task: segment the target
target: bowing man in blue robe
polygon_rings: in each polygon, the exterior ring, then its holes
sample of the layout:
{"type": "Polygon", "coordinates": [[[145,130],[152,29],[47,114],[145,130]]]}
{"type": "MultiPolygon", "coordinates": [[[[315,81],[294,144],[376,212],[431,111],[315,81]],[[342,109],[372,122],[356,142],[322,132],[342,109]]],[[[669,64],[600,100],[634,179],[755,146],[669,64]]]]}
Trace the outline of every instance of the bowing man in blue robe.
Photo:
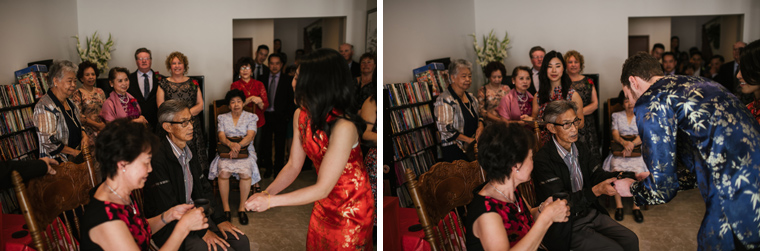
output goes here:
{"type": "MultiPolygon", "coordinates": [[[[667,203],[676,196],[679,187],[676,171],[676,154],[688,169],[696,175],[698,186],[706,204],[706,213],[698,234],[698,250],[743,250],[760,248],[760,127],[741,101],[721,85],[705,78],[688,76],[664,76],[659,63],[651,55],[641,52],[627,59],[623,66],[621,80],[625,94],[636,104],[634,109],[642,142],[642,155],[652,175],[643,181],[630,184],[630,191],[638,205],[667,203]]],[[[627,183],[615,185],[617,189],[627,190],[627,183]]],[[[630,183],[630,179],[623,180],[630,183]]]]}

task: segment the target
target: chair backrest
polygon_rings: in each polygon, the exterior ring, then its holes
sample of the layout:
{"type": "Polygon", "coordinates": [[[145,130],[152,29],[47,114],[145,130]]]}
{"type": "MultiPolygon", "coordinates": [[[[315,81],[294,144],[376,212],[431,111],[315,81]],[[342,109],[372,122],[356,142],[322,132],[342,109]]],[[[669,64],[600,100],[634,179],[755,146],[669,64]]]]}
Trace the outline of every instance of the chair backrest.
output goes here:
{"type": "MultiPolygon", "coordinates": [[[[456,208],[469,204],[473,197],[472,191],[479,185],[485,182],[485,174],[476,161],[470,162],[458,160],[452,163],[444,162],[437,163],[427,172],[423,174],[417,180],[412,169],[406,169],[407,185],[425,233],[425,238],[430,244],[432,250],[444,250],[448,246],[451,250],[455,249],[454,244],[449,238],[445,238],[457,232],[456,225],[459,224],[459,231],[463,233],[461,219],[455,223],[453,218],[449,216],[450,222],[445,222],[444,218],[456,208]],[[445,235],[441,234],[439,223],[443,223],[445,235]]],[[[460,238],[456,237],[457,245],[462,250],[464,243],[459,243],[460,238]]]]}
{"type": "Polygon", "coordinates": [[[605,117],[605,121],[604,132],[606,136],[606,140],[603,141],[603,148],[602,150],[603,156],[607,156],[612,139],[611,129],[612,127],[612,114],[616,112],[626,110],[623,106],[622,101],[617,98],[611,98],[607,100],[605,117]]]}
{"type": "MultiPolygon", "coordinates": [[[[61,242],[65,245],[75,245],[76,241],[72,235],[80,233],[79,215],[83,206],[89,203],[89,191],[101,182],[96,177],[100,173],[99,166],[95,165],[88,148],[85,146],[82,151],[86,161],[79,164],[68,162],[51,166],[56,170],[56,174],[31,179],[25,185],[19,173],[14,171],[12,175],[12,180],[19,204],[28,226],[35,249],[39,251],[57,249],[61,242]],[[80,212],[75,211],[80,208],[80,212]]],[[[67,250],[71,246],[65,246],[67,250]]]]}

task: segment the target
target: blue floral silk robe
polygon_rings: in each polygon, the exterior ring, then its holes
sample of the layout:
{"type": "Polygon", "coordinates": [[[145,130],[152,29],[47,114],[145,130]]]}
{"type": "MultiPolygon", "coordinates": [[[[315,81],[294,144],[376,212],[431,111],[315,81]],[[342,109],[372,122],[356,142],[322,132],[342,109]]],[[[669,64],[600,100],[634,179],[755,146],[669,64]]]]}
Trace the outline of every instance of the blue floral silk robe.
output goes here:
{"type": "Polygon", "coordinates": [[[638,100],[634,109],[642,142],[643,157],[652,176],[641,182],[635,183],[631,188],[637,204],[663,204],[674,198],[679,187],[676,171],[676,153],[691,172],[695,173],[700,191],[706,205],[706,213],[698,234],[699,250],[734,250],[734,236],[749,248],[760,248],[760,160],[760,128],[742,102],[720,85],[705,78],[685,76],[669,76],[656,81],[638,100]]]}

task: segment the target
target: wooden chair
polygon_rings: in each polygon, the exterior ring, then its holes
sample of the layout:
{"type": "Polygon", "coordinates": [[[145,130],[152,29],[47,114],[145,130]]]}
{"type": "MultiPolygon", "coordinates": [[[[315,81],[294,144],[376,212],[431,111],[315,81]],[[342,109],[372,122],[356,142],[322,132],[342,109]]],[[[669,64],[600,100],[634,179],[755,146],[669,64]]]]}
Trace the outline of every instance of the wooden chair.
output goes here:
{"type": "Polygon", "coordinates": [[[406,169],[407,186],[409,190],[425,234],[425,238],[429,243],[432,250],[463,250],[465,246],[463,239],[457,232],[464,233],[463,225],[461,221],[460,214],[456,208],[469,204],[473,197],[472,192],[477,186],[485,182],[485,174],[476,161],[470,162],[458,160],[452,163],[443,162],[437,163],[427,172],[421,175],[418,180],[411,169],[406,169]],[[452,234],[457,236],[455,242],[448,238],[452,234]],[[453,209],[456,216],[456,222],[450,215],[453,209]],[[450,222],[444,221],[447,215],[450,222]],[[443,234],[440,228],[441,223],[443,227],[443,234]]]}
{"type": "Polygon", "coordinates": [[[89,150],[86,146],[82,150],[86,162],[79,164],[68,162],[51,166],[57,171],[56,175],[47,175],[29,180],[25,185],[19,173],[15,171],[12,174],[12,181],[20,207],[28,226],[34,248],[39,251],[59,249],[74,250],[78,249],[73,234],[79,234],[80,230],[79,220],[76,210],[89,203],[89,191],[101,182],[96,177],[100,172],[99,167],[95,165],[89,150]],[[66,212],[73,212],[67,216],[66,212]]]}
{"type": "MultiPolygon", "coordinates": [[[[216,150],[215,150],[219,140],[217,136],[218,115],[226,113],[231,111],[231,110],[224,100],[215,100],[213,103],[213,124],[208,126],[212,129],[209,133],[209,137],[214,140],[213,141],[214,152],[213,150],[214,156],[216,154],[216,150]]],[[[255,106],[244,106],[243,109],[254,114],[255,106]]],[[[236,180],[232,179],[230,183],[230,187],[235,189],[239,186],[236,180]]],[[[214,179],[213,183],[214,193],[217,194],[218,192],[218,188],[217,179],[214,179]]]]}

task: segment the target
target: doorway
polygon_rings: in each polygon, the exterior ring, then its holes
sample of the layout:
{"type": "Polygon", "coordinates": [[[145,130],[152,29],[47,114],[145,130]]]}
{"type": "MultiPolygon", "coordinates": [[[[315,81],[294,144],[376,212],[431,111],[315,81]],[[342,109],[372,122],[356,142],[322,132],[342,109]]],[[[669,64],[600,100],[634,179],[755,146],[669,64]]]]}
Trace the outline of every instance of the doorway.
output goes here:
{"type": "Polygon", "coordinates": [[[252,52],[253,44],[253,38],[233,38],[233,76],[233,80],[236,80],[239,73],[234,69],[236,64],[238,60],[244,57],[253,57],[253,50],[252,52]]]}
{"type": "Polygon", "coordinates": [[[635,54],[640,51],[648,52],[649,46],[649,38],[648,34],[643,36],[629,36],[628,41],[628,57],[629,57],[635,54]]]}

